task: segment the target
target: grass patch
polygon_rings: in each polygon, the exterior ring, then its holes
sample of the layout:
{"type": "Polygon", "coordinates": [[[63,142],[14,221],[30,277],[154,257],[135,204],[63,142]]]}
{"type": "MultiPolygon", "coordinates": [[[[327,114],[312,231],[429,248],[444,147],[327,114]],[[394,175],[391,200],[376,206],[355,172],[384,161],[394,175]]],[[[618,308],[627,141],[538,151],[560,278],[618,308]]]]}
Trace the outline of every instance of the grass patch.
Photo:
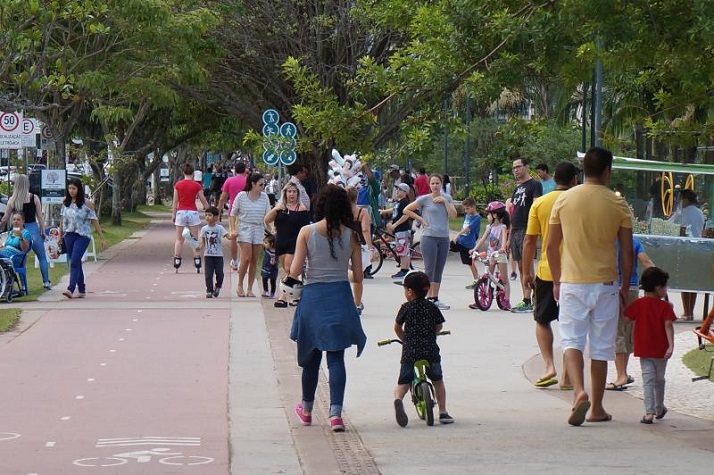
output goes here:
{"type": "MultiPolygon", "coordinates": [[[[712,358],[714,357],[714,346],[708,345],[705,350],[694,349],[690,351],[683,356],[683,363],[698,376],[704,376],[708,373],[712,358]]],[[[711,377],[709,381],[712,381],[711,377]]]]}
{"type": "Polygon", "coordinates": [[[9,308],[0,310],[0,334],[8,331],[15,327],[19,320],[21,310],[18,308],[9,308]]]}

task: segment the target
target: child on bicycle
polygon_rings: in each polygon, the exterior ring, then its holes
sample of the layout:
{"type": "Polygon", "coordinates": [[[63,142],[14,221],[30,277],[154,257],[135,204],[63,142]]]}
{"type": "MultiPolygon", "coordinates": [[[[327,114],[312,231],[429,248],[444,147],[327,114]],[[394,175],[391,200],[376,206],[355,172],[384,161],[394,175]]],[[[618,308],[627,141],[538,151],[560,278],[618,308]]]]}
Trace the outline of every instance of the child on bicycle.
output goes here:
{"type": "MultiPolygon", "coordinates": [[[[486,207],[489,223],[484,233],[470,252],[474,257],[472,265],[475,267],[476,258],[479,249],[488,238],[489,245],[486,254],[489,260],[489,271],[493,272],[496,265],[498,266],[506,297],[504,302],[505,310],[510,309],[510,286],[508,277],[508,258],[505,248],[510,227],[510,217],[508,212],[504,203],[496,201],[492,201],[486,207]]],[[[469,308],[474,309],[478,308],[477,303],[469,304],[469,308]]]]}
{"type": "Polygon", "coordinates": [[[394,404],[397,423],[402,427],[406,427],[408,423],[408,418],[404,409],[403,400],[415,376],[414,371],[414,363],[419,360],[427,360],[429,365],[425,372],[434,386],[435,394],[439,409],[439,421],[443,424],[449,424],[454,422],[453,418],[448,414],[446,407],[446,393],[441,366],[440,349],[436,342],[437,334],[442,329],[442,325],[445,320],[441,312],[434,303],[425,298],[430,287],[430,281],[425,273],[418,271],[412,271],[405,276],[402,282],[394,282],[404,287],[404,293],[407,300],[400,308],[394,326],[394,331],[403,344],[401,360],[401,367],[397,386],[394,392],[395,399],[394,404]]]}

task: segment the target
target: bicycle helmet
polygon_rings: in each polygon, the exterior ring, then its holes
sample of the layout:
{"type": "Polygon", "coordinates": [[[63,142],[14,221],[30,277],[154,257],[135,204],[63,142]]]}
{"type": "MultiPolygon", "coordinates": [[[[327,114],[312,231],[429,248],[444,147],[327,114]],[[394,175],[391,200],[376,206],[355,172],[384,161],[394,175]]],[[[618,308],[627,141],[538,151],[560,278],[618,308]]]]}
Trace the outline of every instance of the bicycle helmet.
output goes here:
{"type": "Polygon", "coordinates": [[[303,288],[303,283],[296,279],[288,277],[280,280],[280,290],[286,294],[290,299],[295,301],[300,299],[303,288]]]}
{"type": "Polygon", "coordinates": [[[503,209],[505,209],[505,204],[499,201],[491,201],[486,207],[486,211],[490,213],[490,212],[494,212],[503,209]]]}

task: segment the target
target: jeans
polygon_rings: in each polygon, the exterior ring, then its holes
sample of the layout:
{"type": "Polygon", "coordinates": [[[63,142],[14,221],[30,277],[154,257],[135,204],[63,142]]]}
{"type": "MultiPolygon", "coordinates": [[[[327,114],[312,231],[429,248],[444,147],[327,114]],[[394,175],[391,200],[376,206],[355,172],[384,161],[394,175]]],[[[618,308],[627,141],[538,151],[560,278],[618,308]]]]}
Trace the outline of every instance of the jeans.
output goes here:
{"type": "Polygon", "coordinates": [[[664,409],[665,381],[665,373],[668,360],[663,358],[640,358],[641,369],[643,381],[644,399],[646,414],[653,414],[657,415],[661,414],[664,409]]]}
{"type": "Polygon", "coordinates": [[[35,222],[25,224],[25,229],[29,231],[32,237],[32,249],[38,260],[44,285],[50,282],[49,275],[49,267],[44,242],[44,237],[40,232],[39,225],[35,222]]]}
{"type": "Polygon", "coordinates": [[[76,288],[81,293],[85,293],[86,289],[82,265],[82,258],[91,241],[89,237],[72,232],[67,232],[64,236],[64,240],[70,265],[70,275],[69,284],[67,288],[73,294],[76,288]]]}
{"type": "Polygon", "coordinates": [[[224,274],[224,262],[222,256],[204,256],[205,274],[205,283],[207,292],[214,292],[213,280],[214,272],[216,279],[216,287],[220,288],[223,286],[224,274]]]}
{"type": "MultiPolygon", "coordinates": [[[[336,416],[341,417],[346,383],[346,373],[344,361],[344,350],[338,351],[326,351],[329,376],[330,398],[330,416],[336,416]]],[[[302,378],[302,391],[303,407],[306,412],[312,412],[319,375],[322,356],[322,352],[314,349],[310,361],[303,367],[302,378]]]]}

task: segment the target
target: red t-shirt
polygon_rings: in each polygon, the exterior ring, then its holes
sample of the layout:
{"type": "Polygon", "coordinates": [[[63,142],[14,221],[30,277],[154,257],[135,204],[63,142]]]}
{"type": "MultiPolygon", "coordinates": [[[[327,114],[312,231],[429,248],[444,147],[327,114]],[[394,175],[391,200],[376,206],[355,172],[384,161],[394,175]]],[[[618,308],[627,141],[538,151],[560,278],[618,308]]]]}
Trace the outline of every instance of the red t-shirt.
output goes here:
{"type": "Polygon", "coordinates": [[[228,193],[229,197],[228,210],[232,209],[233,202],[234,200],[240,192],[244,191],[246,184],[247,180],[247,176],[244,174],[241,174],[228,178],[224,183],[221,191],[228,193]]]}
{"type": "Polygon", "coordinates": [[[186,210],[197,211],[196,202],[197,195],[203,190],[201,183],[194,181],[191,179],[183,179],[176,183],[174,188],[178,193],[178,205],[177,210],[186,210]]]}
{"type": "Polygon", "coordinates": [[[669,302],[653,297],[644,296],[636,300],[624,310],[625,316],[634,322],[633,338],[634,344],[634,356],[648,358],[663,358],[669,345],[665,329],[665,321],[675,321],[676,317],[672,307],[669,302]]]}
{"type": "Polygon", "coordinates": [[[430,193],[429,182],[429,177],[425,174],[420,174],[415,178],[414,185],[417,197],[423,195],[430,193]]]}

